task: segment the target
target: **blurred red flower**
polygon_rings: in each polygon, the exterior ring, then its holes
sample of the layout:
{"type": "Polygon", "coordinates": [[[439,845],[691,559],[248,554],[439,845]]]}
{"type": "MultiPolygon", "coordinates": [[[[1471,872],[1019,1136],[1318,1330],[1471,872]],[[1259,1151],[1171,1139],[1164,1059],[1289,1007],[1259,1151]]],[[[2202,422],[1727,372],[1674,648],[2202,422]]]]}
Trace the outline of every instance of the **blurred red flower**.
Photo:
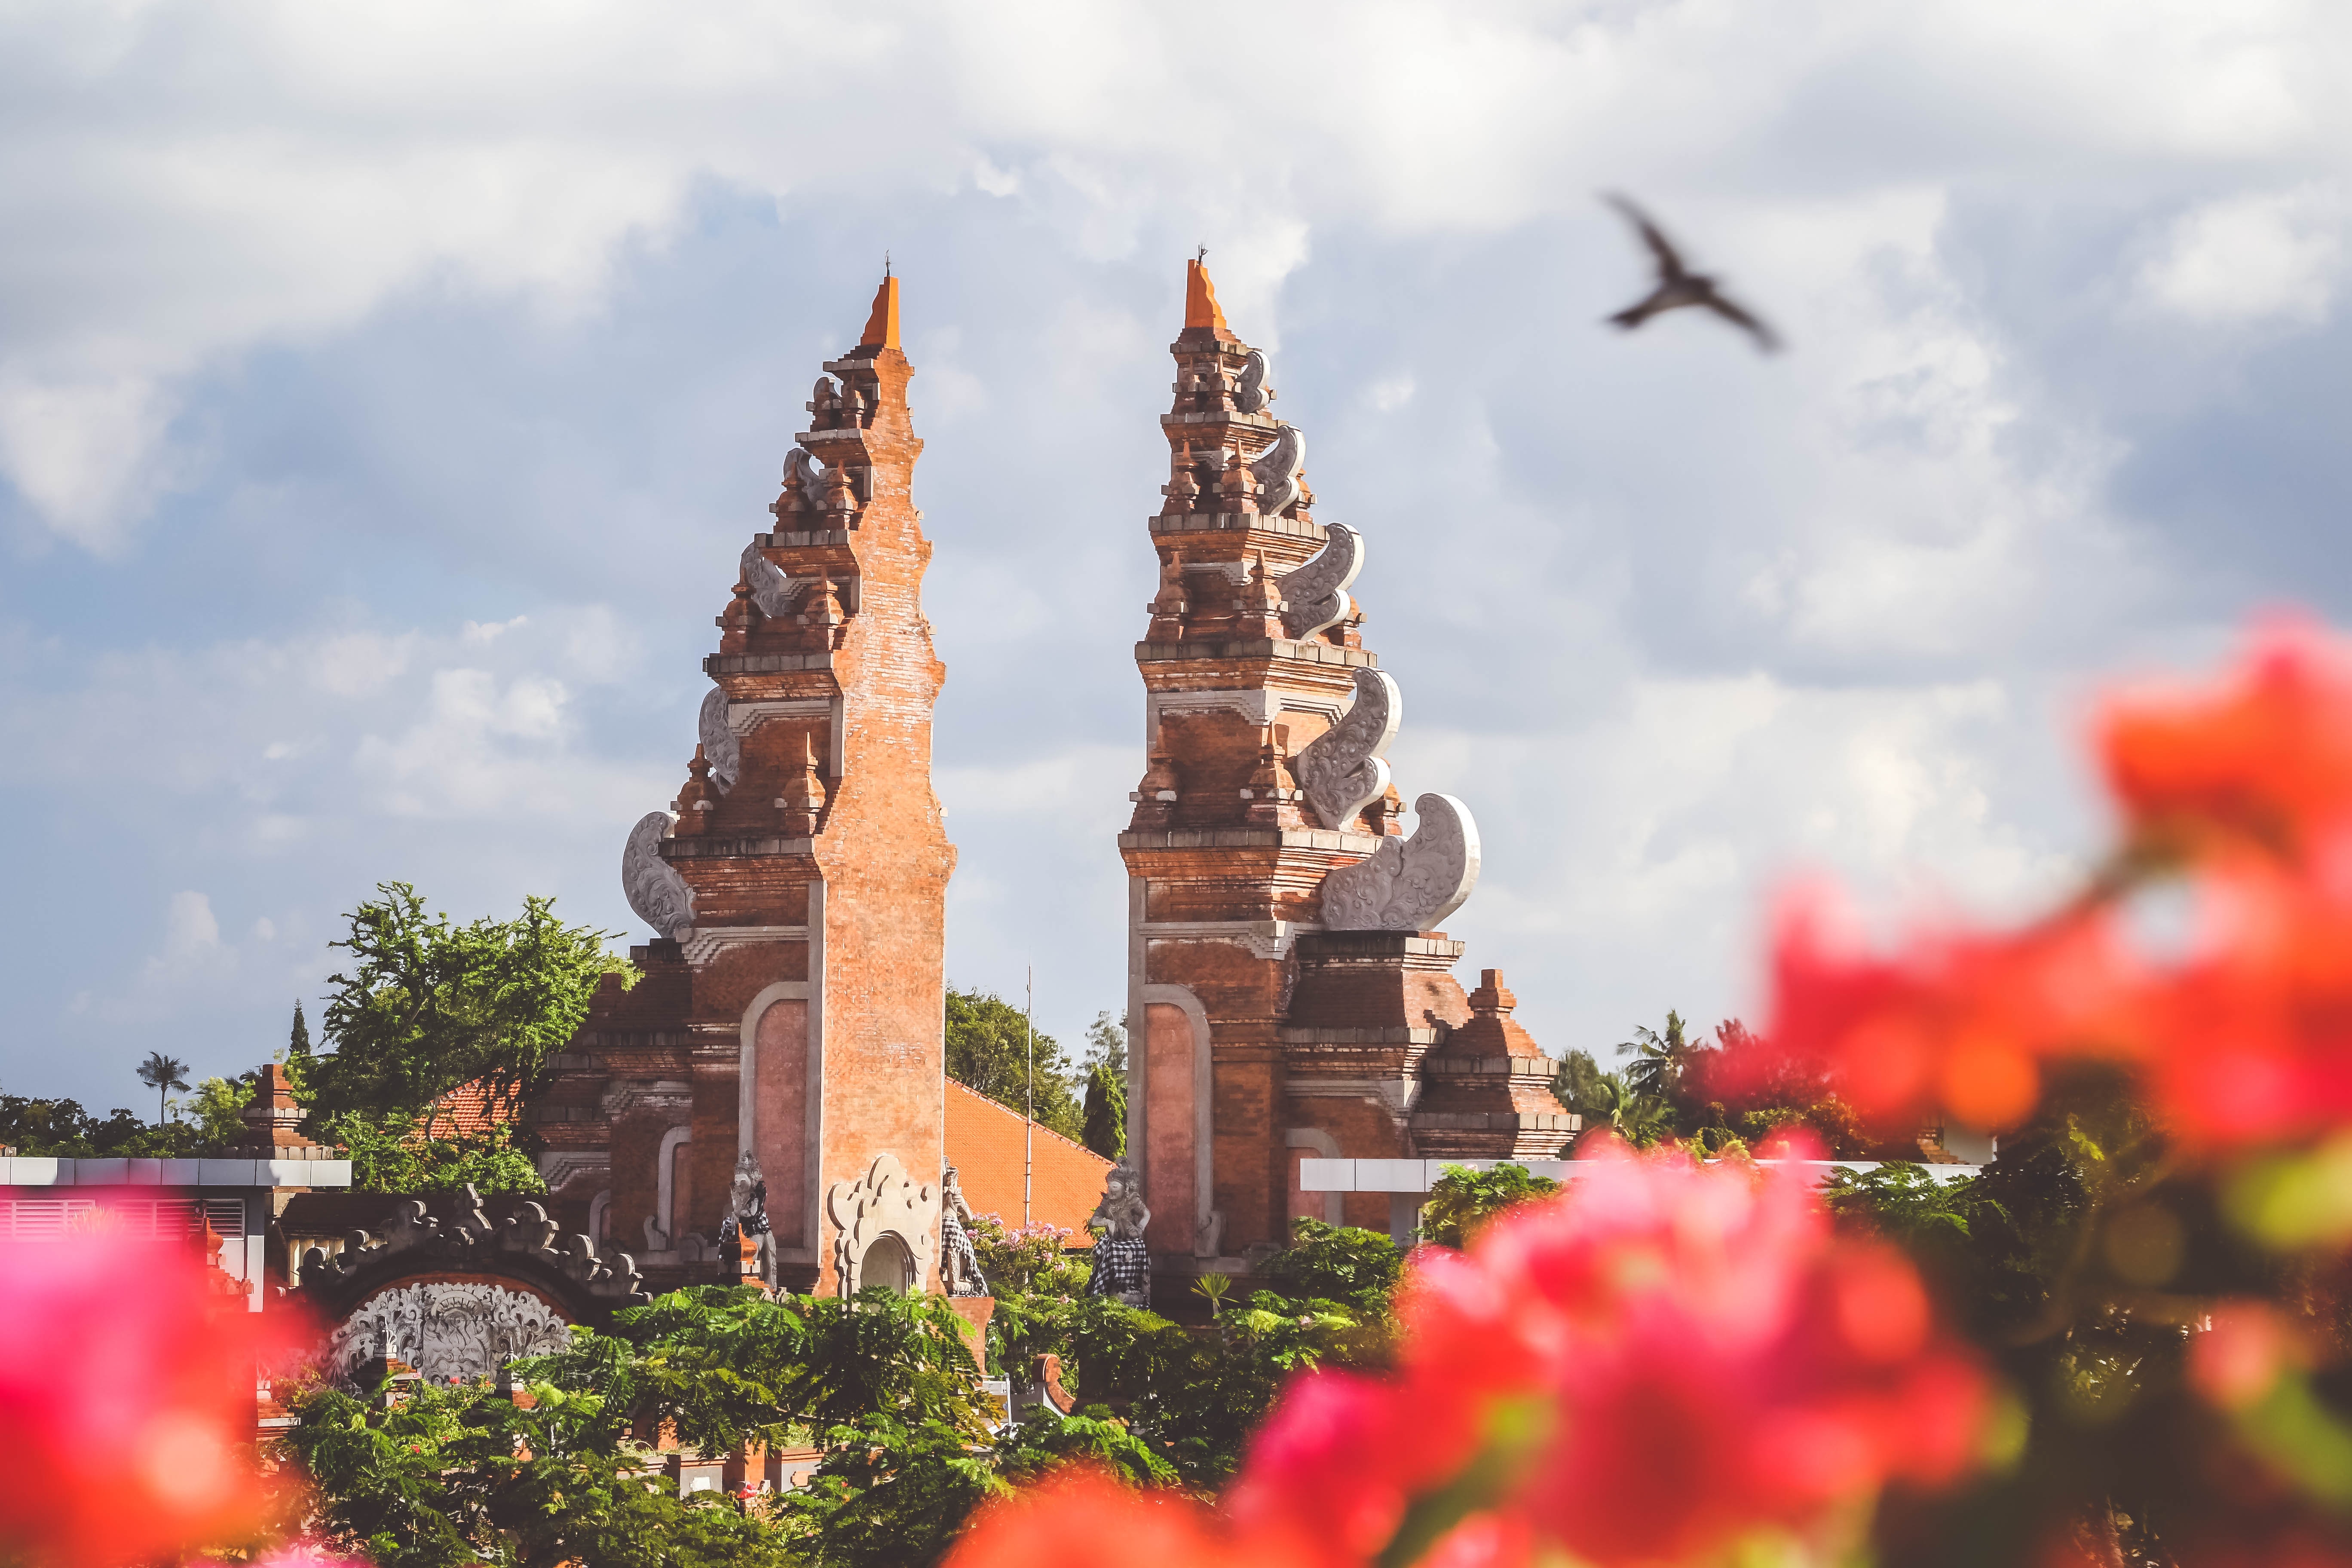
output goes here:
{"type": "Polygon", "coordinates": [[[1840,1094],[1867,1121],[1920,1121],[1942,1110],[1969,1127],[2000,1131],[2029,1112],[2039,1096],[2043,1061],[2060,1055],[2127,1056],[2141,1047],[2140,1016],[2147,998],[2146,969],[2127,951],[2112,913],[2098,906],[2073,910],[2014,933],[1925,931],[1893,954],[1872,949],[1832,892],[1809,884],[1784,896],[1775,921],[1771,961],[1772,999],[1765,1045],[1723,1063],[1726,1091],[1739,1092],[1736,1076],[1786,1069],[1789,1063],[1824,1070],[1840,1094]]]}
{"type": "Polygon", "coordinates": [[[175,1557],[192,1546],[235,1534],[258,1521],[265,1497],[243,1446],[252,1442],[257,1365],[264,1345],[261,1319],[214,1288],[215,1276],[188,1247],[100,1233],[52,1242],[0,1244],[0,1558],[80,1568],[175,1557]]]}
{"type": "Polygon", "coordinates": [[[2306,857],[2352,826],[2352,647],[2307,621],[2280,618],[2258,628],[2240,666],[2219,682],[2203,686],[2146,687],[2116,695],[2105,703],[2097,724],[2098,745],[2112,792],[2126,814],[2132,840],[2137,847],[2169,854],[2199,854],[2219,846],[2251,843],[2291,858],[2306,857]]]}
{"type": "Polygon", "coordinates": [[[1810,1532],[1895,1479],[1941,1485],[1968,1469],[1981,1440],[1989,1397],[1980,1370],[1937,1325],[1915,1269],[1891,1247],[1837,1237],[1802,1174],[1696,1165],[1681,1155],[1640,1156],[1609,1143],[1566,1194],[1495,1220],[1465,1256],[1426,1248],[1415,1259],[1400,1308],[1404,1331],[1394,1374],[1380,1379],[1328,1371],[1295,1380],[1256,1436],[1219,1521],[1189,1504],[1147,1498],[1092,1473],[1061,1478],[986,1514],[959,1545],[949,1568],[1244,1562],[1299,1568],[1349,1568],[1374,1561],[1403,1529],[1431,1531],[1420,1560],[1447,1568],[1513,1568],[1559,1553],[1600,1565],[1680,1560],[1722,1550],[1762,1529],[1810,1532]]]}

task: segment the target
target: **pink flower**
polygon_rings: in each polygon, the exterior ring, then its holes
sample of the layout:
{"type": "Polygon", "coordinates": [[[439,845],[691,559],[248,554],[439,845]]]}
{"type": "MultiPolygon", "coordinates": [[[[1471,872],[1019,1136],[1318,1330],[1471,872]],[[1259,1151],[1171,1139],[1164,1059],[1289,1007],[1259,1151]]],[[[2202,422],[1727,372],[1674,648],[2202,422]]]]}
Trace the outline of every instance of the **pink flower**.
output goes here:
{"type": "Polygon", "coordinates": [[[245,1310],[242,1294],[225,1299],[212,1289],[210,1271],[185,1247],[97,1234],[54,1242],[0,1245],[0,1554],[67,1568],[94,1568],[172,1555],[257,1523],[263,1500],[260,1486],[240,1448],[253,1441],[257,1361],[263,1348],[263,1321],[245,1310]]]}

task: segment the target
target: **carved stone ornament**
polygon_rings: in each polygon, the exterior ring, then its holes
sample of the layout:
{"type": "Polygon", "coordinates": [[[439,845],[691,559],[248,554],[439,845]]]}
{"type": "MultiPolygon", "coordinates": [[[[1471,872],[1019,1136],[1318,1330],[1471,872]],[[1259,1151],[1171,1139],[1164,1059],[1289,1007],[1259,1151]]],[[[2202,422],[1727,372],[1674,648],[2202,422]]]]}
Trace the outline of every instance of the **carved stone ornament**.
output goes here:
{"type": "Polygon", "coordinates": [[[755,540],[747,545],[740,559],[740,572],[754,604],[770,619],[786,619],[793,614],[794,604],[803,584],[797,584],[770,560],[755,540]]]}
{"type": "Polygon", "coordinates": [[[629,842],[621,849],[621,890],[640,920],[654,928],[654,934],[682,941],[694,927],[694,891],[677,873],[678,868],[661,858],[661,843],[677,818],[666,811],[648,811],[629,830],[629,842]]]}
{"type": "Polygon", "coordinates": [[[793,511],[822,510],[824,492],[824,480],[822,466],[807,448],[796,447],[788,456],[783,474],[783,482],[787,498],[796,495],[800,504],[792,507],[793,511]]]}
{"type": "Polygon", "coordinates": [[[1354,606],[1348,590],[1364,566],[1363,536],[1343,523],[1327,524],[1328,540],[1322,552],[1278,580],[1284,602],[1282,616],[1286,635],[1293,640],[1304,640],[1349,617],[1354,606]]]}
{"type": "MultiPolygon", "coordinates": [[[[941,1201],[937,1186],[910,1180],[894,1154],[879,1154],[861,1178],[836,1182],[828,1190],[824,1209],[838,1231],[834,1245],[835,1269],[842,1295],[854,1296],[866,1282],[863,1271],[869,1250],[885,1236],[894,1237],[906,1250],[912,1264],[912,1288],[919,1290],[930,1277],[941,1201]]],[[[889,1280],[875,1280],[878,1284],[897,1284],[889,1280]]]]}
{"type": "Polygon", "coordinates": [[[1429,792],[1419,796],[1414,805],[1420,820],[1412,837],[1385,837],[1373,855],[1363,861],[1328,872],[1321,885],[1323,925],[1328,931],[1432,931],[1466,900],[1475,887],[1480,868],[1480,845],[1475,823],[1465,804],[1451,795],[1429,792]]]}
{"type": "Polygon", "coordinates": [[[944,1168],[941,1180],[941,1286],[950,1297],[978,1297],[989,1294],[989,1288],[977,1259],[971,1231],[977,1223],[961,1189],[957,1168],[950,1164],[944,1168]]]}
{"type": "Polygon", "coordinates": [[[1304,492],[1299,477],[1304,468],[1306,447],[1304,435],[1290,424],[1279,424],[1276,441],[1260,458],[1248,466],[1258,485],[1257,509],[1265,515],[1278,515],[1301,500],[1304,492]]]}
{"type": "Polygon", "coordinates": [[[1354,673],[1357,700],[1331,728],[1315,739],[1291,759],[1292,773],[1325,827],[1343,830],[1365,805],[1383,795],[1389,785],[1391,771],[1382,757],[1402,722],[1402,696],[1395,681],[1382,671],[1360,667],[1354,673]]]}
{"type": "Polygon", "coordinates": [[[740,775],[741,764],[741,742],[729,722],[729,701],[724,690],[715,687],[705,696],[698,713],[698,737],[711,765],[711,779],[723,795],[731,788],[740,775]]]}
{"type": "Polygon", "coordinates": [[[1135,1240],[1143,1238],[1151,1215],[1142,1197],[1142,1180],[1130,1157],[1119,1160],[1106,1174],[1106,1189],[1086,1224],[1090,1230],[1099,1222],[1106,1235],[1112,1239],[1135,1240]]]}
{"type": "Polygon", "coordinates": [[[1274,396],[1273,390],[1266,385],[1267,362],[1263,352],[1252,350],[1248,355],[1234,395],[1234,405],[1240,412],[1254,414],[1263,412],[1274,396]]]}
{"type": "Polygon", "coordinates": [[[330,1337],[324,1359],[329,1374],[347,1381],[359,1363],[383,1353],[408,1364],[431,1382],[493,1377],[509,1361],[559,1352],[570,1346],[570,1323],[536,1295],[482,1282],[427,1281],[397,1286],[374,1295],[358,1308],[330,1337]]]}
{"type": "Polygon", "coordinates": [[[754,1247],[753,1258],[756,1273],[763,1282],[772,1287],[775,1281],[775,1253],[772,1224],[765,1209],[767,1185],[754,1153],[748,1149],[740,1153],[730,1185],[729,1212],[722,1225],[719,1240],[721,1258],[727,1257],[740,1238],[751,1238],[754,1247]]]}

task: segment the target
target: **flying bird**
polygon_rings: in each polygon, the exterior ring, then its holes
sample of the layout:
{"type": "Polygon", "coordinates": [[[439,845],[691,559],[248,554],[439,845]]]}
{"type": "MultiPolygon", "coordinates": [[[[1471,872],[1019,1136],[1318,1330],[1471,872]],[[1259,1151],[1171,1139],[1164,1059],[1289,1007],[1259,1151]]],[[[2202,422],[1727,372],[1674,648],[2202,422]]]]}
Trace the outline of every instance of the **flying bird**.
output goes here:
{"type": "Polygon", "coordinates": [[[1684,307],[1703,307],[1750,333],[1762,352],[1776,352],[1781,345],[1778,336],[1760,320],[1720,293],[1713,278],[1689,271],[1678,252],[1652,220],[1634,203],[1622,195],[1612,194],[1603,197],[1636,226],[1656,262],[1659,281],[1652,292],[1637,303],[1606,319],[1626,331],[1636,328],[1655,315],[1684,307]]]}

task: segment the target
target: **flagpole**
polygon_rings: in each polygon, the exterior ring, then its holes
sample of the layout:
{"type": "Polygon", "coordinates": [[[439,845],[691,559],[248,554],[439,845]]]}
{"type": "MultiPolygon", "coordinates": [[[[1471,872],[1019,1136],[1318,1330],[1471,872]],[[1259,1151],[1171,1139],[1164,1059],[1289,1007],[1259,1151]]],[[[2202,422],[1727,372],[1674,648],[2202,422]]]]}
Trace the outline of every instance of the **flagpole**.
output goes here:
{"type": "Polygon", "coordinates": [[[1034,968],[1028,967],[1025,986],[1026,1009],[1024,1014],[1026,1112],[1024,1131],[1024,1229],[1030,1227],[1034,1181],[1034,968]]]}

